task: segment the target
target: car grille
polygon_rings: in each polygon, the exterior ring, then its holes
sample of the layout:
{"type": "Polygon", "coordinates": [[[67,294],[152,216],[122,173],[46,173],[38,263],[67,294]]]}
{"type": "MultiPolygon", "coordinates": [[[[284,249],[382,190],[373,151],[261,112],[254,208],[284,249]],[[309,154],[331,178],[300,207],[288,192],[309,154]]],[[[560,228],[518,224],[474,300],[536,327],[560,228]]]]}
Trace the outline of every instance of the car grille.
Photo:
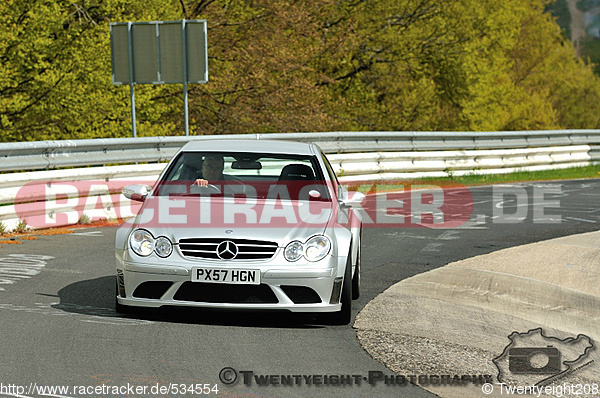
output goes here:
{"type": "Polygon", "coordinates": [[[179,248],[184,256],[192,258],[246,260],[269,259],[275,254],[278,246],[276,242],[244,239],[199,238],[185,238],[179,240],[179,248]],[[224,242],[230,242],[234,243],[238,250],[237,255],[233,258],[227,258],[219,257],[217,248],[224,242]]]}
{"type": "Polygon", "coordinates": [[[256,285],[235,285],[207,283],[184,282],[178,290],[174,297],[174,300],[183,301],[203,302],[214,303],[253,303],[274,304],[279,302],[277,298],[269,286],[264,284],[256,285]]]}

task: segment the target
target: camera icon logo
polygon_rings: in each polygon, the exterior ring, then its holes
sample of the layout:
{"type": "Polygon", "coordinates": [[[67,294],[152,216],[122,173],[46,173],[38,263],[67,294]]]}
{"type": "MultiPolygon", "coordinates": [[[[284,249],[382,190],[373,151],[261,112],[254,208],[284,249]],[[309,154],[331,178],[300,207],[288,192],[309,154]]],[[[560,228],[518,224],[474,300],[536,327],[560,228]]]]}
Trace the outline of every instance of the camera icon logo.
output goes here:
{"type": "Polygon", "coordinates": [[[583,334],[572,336],[565,333],[560,337],[546,335],[541,327],[524,332],[513,331],[508,337],[509,344],[505,346],[503,352],[492,361],[498,370],[498,382],[513,386],[543,385],[556,380],[569,380],[574,372],[589,372],[586,367],[595,361],[590,360],[590,353],[595,347],[591,338],[583,334]]]}
{"type": "Polygon", "coordinates": [[[554,374],[561,371],[560,351],[551,345],[546,347],[530,347],[512,348],[508,350],[509,371],[514,374],[554,374]]]}

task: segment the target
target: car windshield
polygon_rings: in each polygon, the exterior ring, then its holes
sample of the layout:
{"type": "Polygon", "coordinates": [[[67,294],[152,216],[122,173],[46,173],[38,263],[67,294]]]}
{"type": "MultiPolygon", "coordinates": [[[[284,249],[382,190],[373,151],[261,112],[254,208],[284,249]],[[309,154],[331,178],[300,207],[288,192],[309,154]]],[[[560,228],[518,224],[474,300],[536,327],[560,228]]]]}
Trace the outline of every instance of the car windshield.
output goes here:
{"type": "Polygon", "coordinates": [[[249,198],[265,198],[301,200],[331,200],[326,181],[315,156],[305,155],[214,152],[190,152],[181,152],[172,163],[155,190],[155,195],[164,196],[168,195],[183,196],[241,196],[249,198]]]}

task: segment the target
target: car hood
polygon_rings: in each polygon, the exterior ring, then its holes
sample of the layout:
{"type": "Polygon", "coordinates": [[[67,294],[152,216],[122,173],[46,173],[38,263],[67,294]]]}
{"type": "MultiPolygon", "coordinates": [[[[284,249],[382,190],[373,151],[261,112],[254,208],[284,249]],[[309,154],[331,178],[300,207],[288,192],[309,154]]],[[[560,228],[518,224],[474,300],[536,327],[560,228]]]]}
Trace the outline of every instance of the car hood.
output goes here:
{"type": "Polygon", "coordinates": [[[263,240],[277,242],[279,246],[284,246],[291,241],[296,240],[304,241],[316,234],[323,234],[332,219],[333,213],[333,203],[283,200],[256,200],[246,201],[245,199],[225,198],[177,197],[179,198],[151,197],[145,201],[133,223],[135,227],[147,229],[154,237],[165,236],[175,243],[184,238],[211,238],[263,240]]]}

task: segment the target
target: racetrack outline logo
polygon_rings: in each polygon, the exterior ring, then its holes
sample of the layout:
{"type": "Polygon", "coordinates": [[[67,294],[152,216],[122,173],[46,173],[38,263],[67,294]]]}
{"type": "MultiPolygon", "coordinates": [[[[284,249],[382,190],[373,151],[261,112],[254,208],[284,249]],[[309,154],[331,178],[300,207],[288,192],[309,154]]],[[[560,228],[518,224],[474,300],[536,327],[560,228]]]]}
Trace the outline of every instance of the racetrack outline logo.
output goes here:
{"type": "Polygon", "coordinates": [[[523,334],[515,331],[508,336],[510,343],[504,349],[501,355],[492,360],[498,370],[498,382],[512,385],[533,385],[538,386],[543,385],[572,373],[576,370],[591,363],[583,364],[589,353],[595,346],[591,338],[583,334],[578,334],[576,338],[568,337],[563,339],[545,335],[542,328],[534,328],[523,334]]]}

